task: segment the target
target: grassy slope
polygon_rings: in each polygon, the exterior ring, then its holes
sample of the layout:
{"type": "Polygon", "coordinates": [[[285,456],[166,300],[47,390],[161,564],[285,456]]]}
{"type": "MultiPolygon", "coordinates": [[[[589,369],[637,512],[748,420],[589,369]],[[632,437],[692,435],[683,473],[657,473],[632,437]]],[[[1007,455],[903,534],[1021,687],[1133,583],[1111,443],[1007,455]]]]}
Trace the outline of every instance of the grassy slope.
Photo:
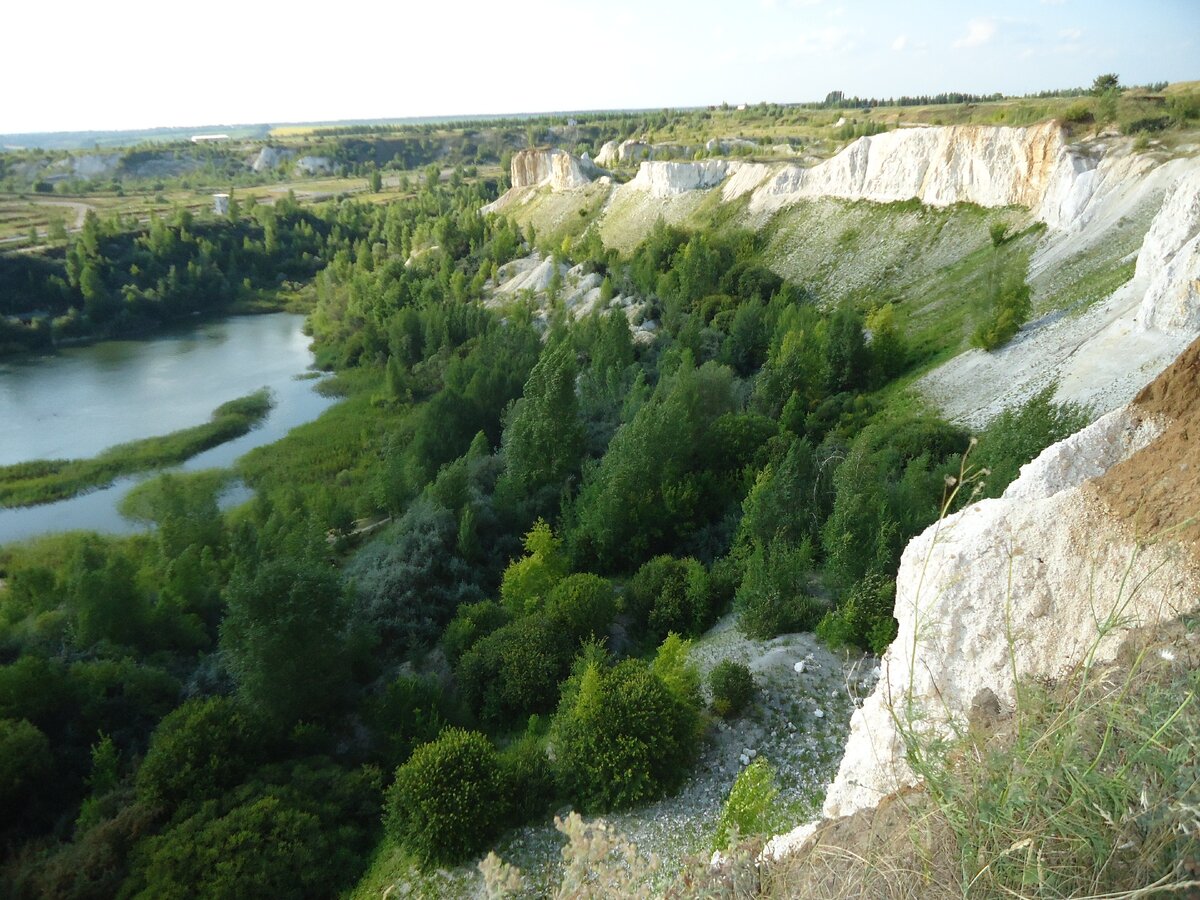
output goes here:
{"type": "Polygon", "coordinates": [[[205,450],[245,434],[262,421],[273,406],[269,391],[265,389],[222,405],[214,411],[210,422],[171,433],[111,447],[92,459],[33,461],[0,468],[0,506],[28,506],[56,501],[107,485],[120,476],[177,464],[205,450]]]}

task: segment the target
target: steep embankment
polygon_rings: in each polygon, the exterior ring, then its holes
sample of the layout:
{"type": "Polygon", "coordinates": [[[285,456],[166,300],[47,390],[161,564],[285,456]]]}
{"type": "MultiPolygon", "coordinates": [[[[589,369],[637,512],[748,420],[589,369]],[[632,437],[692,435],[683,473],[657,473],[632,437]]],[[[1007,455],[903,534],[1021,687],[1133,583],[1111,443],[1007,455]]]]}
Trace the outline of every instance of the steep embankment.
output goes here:
{"type": "MultiPolygon", "coordinates": [[[[906,740],[962,728],[976,707],[991,706],[1001,712],[1013,707],[1017,680],[1056,679],[1080,664],[1092,665],[1112,659],[1129,628],[1163,622],[1196,607],[1200,593],[1200,531],[1196,524],[1200,446],[1194,439],[1200,407],[1200,343],[1199,339],[1127,407],[1111,413],[1037,457],[999,499],[981,501],[931,527],[906,547],[898,577],[896,606],[899,634],[883,658],[879,686],[854,716],[845,755],[824,803],[823,816],[832,819],[851,815],[918,781],[906,759],[906,740]]],[[[800,847],[817,826],[811,824],[772,841],[771,853],[783,855],[800,847]]]]}
{"type": "Polygon", "coordinates": [[[999,352],[964,351],[924,377],[917,387],[952,419],[981,426],[1003,409],[1057,381],[1059,399],[1091,404],[1097,415],[1121,406],[1185,347],[1199,326],[1190,310],[1200,272],[1200,158],[1134,152],[1128,140],[1107,137],[1071,145],[1056,122],[1025,128],[974,126],[906,129],[859,139],[830,159],[807,165],[711,159],[695,162],[642,161],[635,177],[623,185],[589,175],[586,164],[560,151],[534,151],[513,166],[513,189],[492,206],[554,238],[594,227],[607,245],[630,251],[658,221],[693,227],[718,222],[765,232],[767,261],[779,275],[807,286],[822,302],[891,300],[922,348],[939,353],[962,351],[983,307],[989,268],[995,260],[987,229],[1000,223],[1019,236],[1004,243],[1011,264],[1027,265],[1036,319],[999,352]]]}

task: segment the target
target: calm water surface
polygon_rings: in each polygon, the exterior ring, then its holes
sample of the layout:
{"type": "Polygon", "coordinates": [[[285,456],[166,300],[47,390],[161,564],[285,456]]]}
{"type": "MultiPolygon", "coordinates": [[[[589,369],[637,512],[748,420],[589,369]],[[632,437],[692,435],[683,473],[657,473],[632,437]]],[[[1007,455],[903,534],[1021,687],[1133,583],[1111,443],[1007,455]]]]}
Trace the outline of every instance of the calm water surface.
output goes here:
{"type": "MultiPolygon", "coordinates": [[[[0,465],[37,459],[90,457],[115,444],[166,433],[205,422],[218,405],[268,386],[276,404],[262,425],[242,437],[199,454],[179,468],[189,470],[228,466],[249,449],[276,441],[296,426],[315,418],[334,401],[315,393],[315,380],[303,377],[314,361],[302,329],[303,315],[281,313],[206,322],[139,341],[116,341],[63,350],[57,355],[0,363],[0,465]]],[[[0,509],[0,543],[46,532],[81,528],[126,533],[140,529],[117,514],[116,505],[129,488],[149,475],[121,479],[111,487],[57,503],[21,509],[0,509]]],[[[232,495],[244,499],[245,489],[232,495]]]]}

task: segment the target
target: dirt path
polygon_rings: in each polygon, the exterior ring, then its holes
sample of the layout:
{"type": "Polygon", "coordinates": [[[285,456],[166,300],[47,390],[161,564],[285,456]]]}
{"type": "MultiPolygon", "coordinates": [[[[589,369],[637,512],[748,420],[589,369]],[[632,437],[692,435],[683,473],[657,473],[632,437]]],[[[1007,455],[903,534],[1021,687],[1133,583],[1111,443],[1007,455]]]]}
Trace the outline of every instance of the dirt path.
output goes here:
{"type": "Polygon", "coordinates": [[[75,211],[75,219],[70,228],[75,229],[82,228],[87,212],[97,208],[89,204],[78,201],[62,200],[51,200],[32,199],[24,201],[35,205],[70,208],[75,211]]]}

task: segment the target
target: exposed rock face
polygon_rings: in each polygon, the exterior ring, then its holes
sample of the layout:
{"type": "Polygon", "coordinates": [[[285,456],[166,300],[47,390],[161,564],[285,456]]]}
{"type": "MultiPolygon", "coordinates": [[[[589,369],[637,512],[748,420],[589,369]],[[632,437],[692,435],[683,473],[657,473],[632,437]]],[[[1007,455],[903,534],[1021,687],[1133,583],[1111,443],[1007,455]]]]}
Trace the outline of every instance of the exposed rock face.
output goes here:
{"type": "Polygon", "coordinates": [[[631,139],[623,142],[619,145],[617,152],[618,162],[622,164],[633,164],[646,159],[652,159],[654,151],[650,144],[631,139]]]}
{"type": "Polygon", "coordinates": [[[95,178],[109,176],[119,168],[121,158],[121,154],[88,154],[70,158],[70,166],[74,175],[83,178],[95,178]]]}
{"type": "Polygon", "coordinates": [[[524,149],[514,155],[511,162],[511,181],[513,189],[546,186],[555,191],[563,191],[585,185],[604,173],[593,163],[581,159],[561,149],[524,149]]]}
{"type": "Polygon", "coordinates": [[[1087,160],[1067,153],[1061,129],[1054,121],[1027,128],[968,126],[900,130],[858,139],[834,157],[810,168],[787,165],[753,195],[751,209],[776,209],[803,198],[829,197],[890,203],[914,198],[933,206],[944,206],[963,201],[990,207],[1020,205],[1039,211],[1052,181],[1060,177],[1060,166],[1086,168],[1087,160]]]}
{"type": "MultiPolygon", "coordinates": [[[[498,270],[496,284],[491,286],[491,296],[483,302],[489,308],[501,308],[515,300],[527,300],[533,303],[537,314],[535,321],[544,326],[549,322],[553,302],[549,290],[557,274],[560,287],[556,299],[576,322],[602,308],[601,290],[603,277],[597,272],[585,272],[583,264],[570,268],[534,251],[530,256],[510,261],[498,270]]],[[[618,295],[609,299],[607,309],[621,309],[628,321],[634,343],[647,344],[654,342],[657,322],[643,320],[647,304],[635,297],[618,295]]]]}
{"type": "Polygon", "coordinates": [[[1147,280],[1148,286],[1137,315],[1137,322],[1140,327],[1172,332],[1194,333],[1200,329],[1200,167],[1186,174],[1169,193],[1145,238],[1137,259],[1135,278],[1147,280]]]}
{"type": "Polygon", "coordinates": [[[296,171],[301,174],[313,175],[318,174],[327,174],[332,172],[334,168],[333,162],[329,157],[319,156],[304,156],[299,159],[296,164],[296,171]]]}
{"type": "Polygon", "coordinates": [[[1134,277],[1105,299],[1075,316],[1048,317],[1025,328],[1010,344],[995,352],[970,351],[955,357],[921,379],[917,386],[951,418],[972,425],[983,425],[1006,407],[1019,403],[1053,382],[1057,384],[1057,400],[1088,404],[1100,414],[1125,405],[1195,338],[1200,325],[1200,158],[1181,158],[1162,163],[1117,147],[1105,153],[1098,166],[1084,173],[1080,181],[1088,187],[1085,205],[1075,210],[1077,218],[1059,230],[1050,231],[1031,259],[1029,281],[1036,285],[1080,255],[1120,234],[1131,218],[1147,222],[1149,210],[1156,210],[1138,252],[1134,277]]]}
{"type": "Polygon", "coordinates": [[[705,145],[705,150],[710,153],[714,152],[727,154],[735,150],[744,148],[753,150],[759,148],[755,142],[740,138],[730,138],[718,139],[714,138],[707,141],[705,145]]]}
{"type": "Polygon", "coordinates": [[[654,197],[665,198],[690,191],[708,189],[719,185],[731,171],[736,171],[738,164],[722,160],[706,160],[695,162],[646,161],[642,163],[636,176],[627,186],[630,190],[643,191],[654,197]]]}
{"type": "MultiPolygon", "coordinates": [[[[995,697],[1002,709],[1011,708],[1015,698],[1014,671],[1023,679],[1054,678],[1091,657],[1093,663],[1111,659],[1127,627],[1166,620],[1197,605],[1200,567],[1194,547],[1165,542],[1139,548],[1135,529],[1148,521],[1155,530],[1174,526],[1194,510],[1170,485],[1180,472],[1200,471],[1200,445],[1185,436],[1200,407],[1200,340],[1128,407],[1109,414],[1083,431],[1050,448],[1028,465],[1000,499],[981,501],[929,528],[906,547],[897,581],[898,636],[882,659],[882,676],[873,694],[853,716],[846,752],[822,811],[828,819],[849,815],[916,781],[905,757],[905,732],[943,731],[966,720],[977,697],[995,697]]],[[[770,851],[779,855],[799,846],[812,830],[807,826],[774,840],[770,851]]]]}
{"type": "Polygon", "coordinates": [[[618,151],[619,145],[617,141],[609,141],[604,143],[595,158],[595,163],[600,166],[609,168],[615,165],[618,161],[618,151]]]}
{"type": "Polygon", "coordinates": [[[263,146],[251,164],[254,172],[259,173],[276,169],[281,164],[289,161],[296,155],[292,149],[263,146]]]}

